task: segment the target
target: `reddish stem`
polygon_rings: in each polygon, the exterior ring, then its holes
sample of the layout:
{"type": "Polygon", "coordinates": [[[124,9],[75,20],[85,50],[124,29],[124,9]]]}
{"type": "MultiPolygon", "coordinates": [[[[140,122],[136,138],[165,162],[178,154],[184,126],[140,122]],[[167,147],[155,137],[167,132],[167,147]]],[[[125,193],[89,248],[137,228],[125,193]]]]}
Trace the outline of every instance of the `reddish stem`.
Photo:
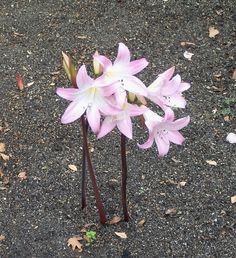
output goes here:
{"type": "Polygon", "coordinates": [[[83,147],[85,152],[88,168],[95,196],[96,201],[96,205],[98,209],[100,220],[101,223],[104,224],[106,223],[106,217],[104,211],[103,205],[101,200],[99,190],[97,184],[96,178],[92,164],[92,163],[88,146],[88,143],[87,134],[85,120],[84,116],[82,116],[81,119],[83,135],[84,142],[83,147]]]}
{"type": "Polygon", "coordinates": [[[127,170],[126,153],[126,136],[122,134],[121,135],[121,153],[122,171],[122,180],[121,189],[122,203],[124,218],[124,219],[127,223],[129,221],[129,217],[127,205],[126,187],[127,185],[127,170]]]}

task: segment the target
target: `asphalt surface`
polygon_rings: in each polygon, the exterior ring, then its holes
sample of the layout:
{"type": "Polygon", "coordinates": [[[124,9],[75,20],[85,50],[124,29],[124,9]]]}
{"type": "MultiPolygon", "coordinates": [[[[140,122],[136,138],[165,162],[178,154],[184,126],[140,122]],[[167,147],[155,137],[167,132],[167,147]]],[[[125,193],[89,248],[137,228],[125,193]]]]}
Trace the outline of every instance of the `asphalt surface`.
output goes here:
{"type": "MultiPolygon", "coordinates": [[[[236,195],[236,169],[235,146],[225,141],[227,134],[236,130],[235,101],[227,105],[227,100],[236,98],[235,82],[232,78],[235,62],[236,15],[234,1],[169,0],[165,1],[146,0],[126,1],[65,0],[11,1],[1,0],[0,5],[0,101],[1,107],[0,120],[1,126],[0,141],[6,145],[5,154],[9,156],[9,161],[0,160],[1,175],[0,184],[0,257],[6,258],[93,257],[156,257],[160,258],[179,257],[236,257],[236,204],[231,204],[231,197],[236,195]],[[145,151],[138,149],[136,143],[145,141],[147,134],[136,124],[134,141],[128,141],[128,196],[131,219],[129,223],[121,222],[115,225],[100,226],[94,199],[89,180],[88,200],[89,204],[85,211],[81,211],[80,200],[81,135],[78,122],[68,125],[62,125],[59,119],[68,104],[54,94],[56,87],[70,86],[61,65],[61,51],[68,52],[79,65],[84,63],[91,67],[91,58],[95,50],[114,58],[120,41],[130,48],[133,58],[145,57],[150,63],[140,77],[148,86],[159,73],[174,65],[185,81],[191,82],[191,87],[185,95],[188,101],[187,109],[178,112],[179,116],[191,115],[191,124],[182,131],[186,139],[184,146],[172,146],[168,156],[162,159],[158,158],[155,148],[145,151]],[[97,233],[96,240],[80,254],[67,246],[67,240],[74,235],[84,235],[80,231],[86,224],[97,233]],[[17,71],[21,74],[25,84],[35,82],[20,93],[17,88],[15,77],[17,71]],[[210,39],[208,30],[211,25],[219,30],[219,34],[210,39]],[[118,238],[114,232],[126,232],[127,239],[118,238]],[[69,163],[76,165],[79,171],[73,173],[68,167],[69,163]],[[191,60],[186,59],[183,54],[187,51],[193,53],[191,60]],[[26,172],[27,178],[21,181],[18,176],[20,172],[26,172]],[[137,223],[145,219],[143,227],[137,223]],[[209,165],[209,161],[216,161],[215,165],[209,165]]],[[[120,179],[119,136],[116,130],[113,134],[98,141],[91,134],[92,155],[108,219],[115,215],[122,216],[119,185],[120,179]]]]}

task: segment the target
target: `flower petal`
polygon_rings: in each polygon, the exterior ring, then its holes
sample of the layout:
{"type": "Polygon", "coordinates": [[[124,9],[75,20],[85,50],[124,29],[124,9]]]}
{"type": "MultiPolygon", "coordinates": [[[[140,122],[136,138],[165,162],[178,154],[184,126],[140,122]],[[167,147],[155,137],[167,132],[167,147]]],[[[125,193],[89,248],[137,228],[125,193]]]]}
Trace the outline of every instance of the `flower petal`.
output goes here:
{"type": "Polygon", "coordinates": [[[143,58],[133,61],[130,62],[129,66],[128,70],[129,69],[131,75],[134,75],[138,73],[144,69],[148,64],[147,60],[144,58],[143,58]]]}
{"type": "Polygon", "coordinates": [[[173,110],[170,108],[166,108],[165,110],[165,114],[163,122],[164,121],[171,121],[172,122],[174,120],[175,116],[173,110]]]}
{"type": "Polygon", "coordinates": [[[149,136],[149,137],[147,141],[143,144],[138,144],[138,147],[142,149],[146,149],[151,147],[154,141],[154,137],[150,135],[149,136]]]}
{"type": "Polygon", "coordinates": [[[99,111],[97,107],[95,106],[97,105],[92,105],[91,107],[87,108],[87,112],[86,113],[88,121],[89,124],[93,132],[96,134],[99,132],[100,126],[100,120],[101,116],[99,111]]]}
{"type": "Polygon", "coordinates": [[[147,96],[147,89],[146,87],[141,80],[134,76],[126,76],[123,80],[123,88],[126,89],[126,90],[138,95],[147,96]]]}
{"type": "Polygon", "coordinates": [[[111,60],[106,57],[102,55],[94,55],[93,58],[102,65],[103,69],[104,70],[105,70],[109,67],[113,65],[112,64],[111,60]]]}
{"type": "Polygon", "coordinates": [[[123,133],[127,138],[132,139],[132,124],[131,119],[128,115],[126,118],[122,120],[118,120],[117,122],[117,126],[121,133],[123,133]]]}
{"type": "Polygon", "coordinates": [[[101,126],[100,130],[97,136],[97,138],[100,138],[104,136],[114,129],[116,125],[116,124],[115,120],[114,122],[111,116],[107,117],[106,117],[103,122],[101,126]]]}
{"type": "Polygon", "coordinates": [[[170,68],[158,76],[162,77],[166,78],[164,79],[170,80],[173,75],[175,70],[175,66],[174,66],[170,68]]]}
{"type": "Polygon", "coordinates": [[[63,124],[67,124],[73,122],[81,117],[81,116],[85,111],[88,105],[86,98],[83,98],[79,100],[81,101],[75,101],[71,102],[65,111],[61,119],[61,121],[63,124]]]}
{"type": "Polygon", "coordinates": [[[125,64],[127,65],[130,61],[130,52],[128,48],[125,44],[121,43],[119,43],[117,58],[115,59],[114,64],[125,64]]]}
{"type": "Polygon", "coordinates": [[[191,87],[190,83],[188,83],[182,82],[180,85],[180,91],[182,92],[187,90],[191,87]]]}
{"type": "Polygon", "coordinates": [[[182,134],[177,131],[168,131],[167,135],[166,136],[169,140],[171,142],[175,144],[182,145],[184,141],[184,136],[183,138],[182,134]]]}
{"type": "Polygon", "coordinates": [[[184,97],[180,94],[176,94],[176,95],[171,96],[166,99],[165,102],[166,105],[172,107],[181,108],[185,108],[186,104],[186,101],[184,97]]]}
{"type": "Polygon", "coordinates": [[[166,129],[169,131],[176,131],[180,130],[189,124],[190,120],[190,117],[188,116],[183,118],[182,118],[175,121],[171,123],[169,123],[166,125],[166,129]]]}
{"type": "Polygon", "coordinates": [[[94,101],[95,101],[98,108],[103,114],[104,115],[115,115],[119,113],[120,113],[121,109],[113,105],[109,102],[109,100],[104,97],[97,95],[94,101]]]}
{"type": "Polygon", "coordinates": [[[155,137],[155,142],[156,142],[159,154],[160,157],[161,155],[161,157],[166,155],[168,153],[170,145],[169,141],[164,138],[165,137],[161,137],[157,135],[155,137]]]}
{"type": "Polygon", "coordinates": [[[84,65],[82,66],[81,66],[78,72],[76,77],[76,81],[78,88],[82,90],[93,84],[94,80],[89,76],[88,77],[87,71],[85,65],[84,65]]]}
{"type": "Polygon", "coordinates": [[[161,94],[164,96],[170,96],[178,92],[180,87],[181,82],[181,78],[178,74],[172,78],[172,80],[166,82],[162,88],[161,90],[161,94]]]}
{"type": "Polygon", "coordinates": [[[75,100],[78,95],[79,91],[79,89],[71,88],[57,88],[56,90],[56,94],[65,99],[68,100],[72,101],[75,100]]]}
{"type": "Polygon", "coordinates": [[[226,139],[229,143],[236,143],[236,134],[233,133],[229,133],[226,139]]]}
{"type": "Polygon", "coordinates": [[[137,116],[141,115],[149,109],[145,106],[139,106],[135,104],[129,104],[128,102],[127,106],[128,104],[128,113],[130,117],[137,116]]]}

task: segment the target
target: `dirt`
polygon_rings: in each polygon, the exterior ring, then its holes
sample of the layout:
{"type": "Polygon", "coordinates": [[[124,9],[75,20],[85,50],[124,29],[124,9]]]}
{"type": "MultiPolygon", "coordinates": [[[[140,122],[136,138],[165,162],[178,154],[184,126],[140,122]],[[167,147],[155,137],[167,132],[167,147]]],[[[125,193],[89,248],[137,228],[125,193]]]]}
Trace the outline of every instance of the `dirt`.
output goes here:
{"type": "MultiPolygon", "coordinates": [[[[117,1],[34,0],[0,0],[0,47],[1,53],[0,68],[1,124],[0,141],[6,144],[5,154],[9,156],[9,161],[0,160],[1,175],[0,180],[0,234],[6,238],[0,241],[0,257],[8,258],[91,257],[161,257],[236,257],[236,205],[231,203],[230,198],[236,194],[236,146],[225,141],[227,134],[236,130],[235,104],[227,104],[227,100],[236,98],[235,83],[232,76],[235,66],[235,26],[236,14],[234,1],[153,0],[117,1]],[[79,65],[85,63],[92,68],[92,55],[96,50],[114,59],[119,41],[125,43],[131,50],[133,58],[146,57],[150,65],[139,76],[148,86],[159,73],[174,65],[185,81],[191,82],[191,87],[185,95],[188,102],[186,110],[177,112],[179,116],[191,115],[191,124],[182,131],[187,141],[183,146],[172,146],[168,156],[162,159],[158,158],[155,148],[144,151],[137,148],[137,143],[145,140],[148,136],[136,123],[134,140],[128,142],[128,200],[131,219],[129,223],[122,221],[114,225],[100,225],[90,181],[88,187],[88,207],[82,212],[80,205],[82,142],[79,121],[69,125],[61,125],[60,118],[68,103],[55,95],[55,88],[63,86],[70,86],[62,67],[61,51],[68,52],[79,65]],[[79,231],[87,224],[89,229],[97,232],[96,240],[79,253],[67,246],[68,239],[75,235],[85,235],[79,231]],[[22,75],[24,84],[35,82],[20,93],[17,88],[15,76],[18,71],[22,75]],[[210,39],[208,30],[211,25],[219,30],[219,34],[210,39]],[[126,232],[127,239],[120,239],[114,232],[126,232]],[[69,163],[76,165],[79,171],[73,172],[68,167],[69,163]],[[191,60],[186,59],[183,54],[187,51],[193,53],[191,60]],[[27,179],[18,178],[19,172],[26,172],[27,179]],[[217,165],[210,165],[207,160],[214,160],[217,165]],[[137,223],[145,219],[143,226],[137,223]],[[188,44],[180,42],[190,42],[195,44],[188,44]]],[[[115,132],[97,141],[93,135],[89,136],[94,149],[92,156],[108,219],[116,215],[122,217],[120,198],[120,174],[119,133],[115,132]]]]}

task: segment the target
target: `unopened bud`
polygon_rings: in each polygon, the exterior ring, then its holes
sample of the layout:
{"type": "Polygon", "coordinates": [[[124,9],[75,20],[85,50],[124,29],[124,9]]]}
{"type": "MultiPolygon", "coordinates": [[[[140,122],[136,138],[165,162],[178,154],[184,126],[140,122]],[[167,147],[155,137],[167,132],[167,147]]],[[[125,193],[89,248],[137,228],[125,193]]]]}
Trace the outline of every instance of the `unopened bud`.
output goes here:
{"type": "MultiPolygon", "coordinates": [[[[102,67],[100,63],[94,58],[93,61],[93,66],[95,75],[98,76],[102,74],[102,67]]],[[[99,55],[98,51],[96,51],[93,57],[95,57],[99,55]]]]}
{"type": "Polygon", "coordinates": [[[77,87],[76,82],[76,69],[73,63],[72,62],[71,58],[68,56],[63,52],[62,51],[63,59],[63,65],[66,73],[69,79],[72,83],[73,86],[76,87],[77,87]]]}

